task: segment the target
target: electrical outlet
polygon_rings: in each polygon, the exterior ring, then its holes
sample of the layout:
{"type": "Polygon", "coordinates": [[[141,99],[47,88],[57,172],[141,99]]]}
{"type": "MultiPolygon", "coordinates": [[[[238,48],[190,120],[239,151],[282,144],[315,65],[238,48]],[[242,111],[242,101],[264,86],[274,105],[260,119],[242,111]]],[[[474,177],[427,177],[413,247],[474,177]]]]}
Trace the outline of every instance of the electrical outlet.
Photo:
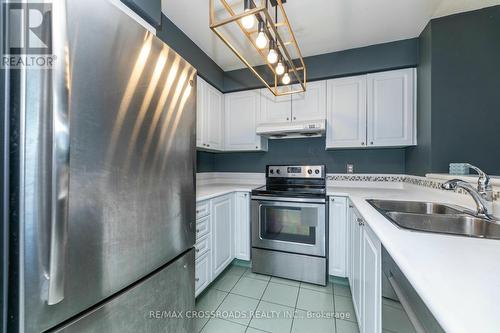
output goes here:
{"type": "Polygon", "coordinates": [[[354,165],[352,164],[347,164],[346,167],[346,172],[350,174],[352,174],[354,171],[354,165]]]}

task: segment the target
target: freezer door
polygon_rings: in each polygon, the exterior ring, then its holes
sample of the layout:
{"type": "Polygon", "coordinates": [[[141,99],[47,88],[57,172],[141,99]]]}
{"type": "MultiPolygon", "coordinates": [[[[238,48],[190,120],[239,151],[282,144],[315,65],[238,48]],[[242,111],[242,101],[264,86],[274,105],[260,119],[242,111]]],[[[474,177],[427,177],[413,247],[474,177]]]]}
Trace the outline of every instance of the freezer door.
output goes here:
{"type": "Polygon", "coordinates": [[[54,331],[60,333],[98,332],[115,333],[130,332],[153,333],[167,332],[184,333],[194,333],[194,320],[190,319],[194,305],[194,249],[189,252],[163,269],[122,294],[115,297],[92,311],[54,331]]]}
{"type": "Polygon", "coordinates": [[[193,246],[195,238],[195,145],[196,71],[174,51],[107,1],[97,0],[53,1],[53,46],[57,59],[53,71],[28,69],[23,83],[25,106],[21,121],[22,152],[20,235],[19,292],[22,298],[19,304],[20,328],[27,332],[41,332],[53,327],[118,292],[157,269],[193,246]]]}

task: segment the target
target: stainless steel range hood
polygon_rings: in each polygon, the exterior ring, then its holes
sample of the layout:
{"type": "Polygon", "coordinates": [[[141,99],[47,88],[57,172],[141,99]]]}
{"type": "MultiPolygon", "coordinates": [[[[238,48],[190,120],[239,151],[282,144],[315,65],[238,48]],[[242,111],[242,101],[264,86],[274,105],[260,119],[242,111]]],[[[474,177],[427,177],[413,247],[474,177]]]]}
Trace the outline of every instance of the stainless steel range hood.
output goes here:
{"type": "Polygon", "coordinates": [[[258,135],[266,137],[270,139],[281,139],[298,138],[315,137],[319,137],[323,136],[325,132],[326,124],[325,120],[319,120],[315,121],[302,121],[279,123],[266,124],[262,124],[257,127],[256,132],[258,135]]]}

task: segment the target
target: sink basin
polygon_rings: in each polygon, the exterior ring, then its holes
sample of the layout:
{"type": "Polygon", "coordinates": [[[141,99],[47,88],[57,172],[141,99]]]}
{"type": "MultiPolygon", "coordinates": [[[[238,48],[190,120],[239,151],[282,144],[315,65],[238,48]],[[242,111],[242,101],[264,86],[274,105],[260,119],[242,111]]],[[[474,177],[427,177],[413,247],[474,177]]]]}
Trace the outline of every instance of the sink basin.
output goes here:
{"type": "Polygon", "coordinates": [[[456,206],[427,202],[398,201],[382,200],[366,200],[393,223],[399,227],[407,229],[426,232],[448,234],[472,237],[496,239],[500,239],[500,221],[493,221],[473,216],[470,211],[464,208],[456,206]]]}
{"type": "Polygon", "coordinates": [[[483,219],[468,215],[421,214],[417,214],[396,212],[387,212],[385,215],[395,224],[403,228],[414,230],[429,232],[458,235],[483,238],[500,239],[500,224],[483,219]]]}
{"type": "Polygon", "coordinates": [[[408,213],[421,214],[461,214],[465,212],[465,209],[437,203],[427,202],[403,201],[379,200],[367,200],[370,204],[379,210],[386,211],[391,211],[408,213]]]}

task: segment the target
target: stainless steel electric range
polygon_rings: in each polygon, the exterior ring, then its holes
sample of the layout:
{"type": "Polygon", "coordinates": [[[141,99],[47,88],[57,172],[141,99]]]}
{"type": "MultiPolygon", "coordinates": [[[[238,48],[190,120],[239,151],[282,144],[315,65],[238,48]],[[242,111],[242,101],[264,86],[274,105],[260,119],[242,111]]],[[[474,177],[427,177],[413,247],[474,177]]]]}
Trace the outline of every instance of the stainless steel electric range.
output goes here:
{"type": "Polygon", "coordinates": [[[252,272],[266,274],[301,281],[323,285],[327,284],[327,237],[328,233],[325,167],[321,165],[309,166],[266,166],[266,185],[252,191],[251,216],[252,238],[252,272]]]}

